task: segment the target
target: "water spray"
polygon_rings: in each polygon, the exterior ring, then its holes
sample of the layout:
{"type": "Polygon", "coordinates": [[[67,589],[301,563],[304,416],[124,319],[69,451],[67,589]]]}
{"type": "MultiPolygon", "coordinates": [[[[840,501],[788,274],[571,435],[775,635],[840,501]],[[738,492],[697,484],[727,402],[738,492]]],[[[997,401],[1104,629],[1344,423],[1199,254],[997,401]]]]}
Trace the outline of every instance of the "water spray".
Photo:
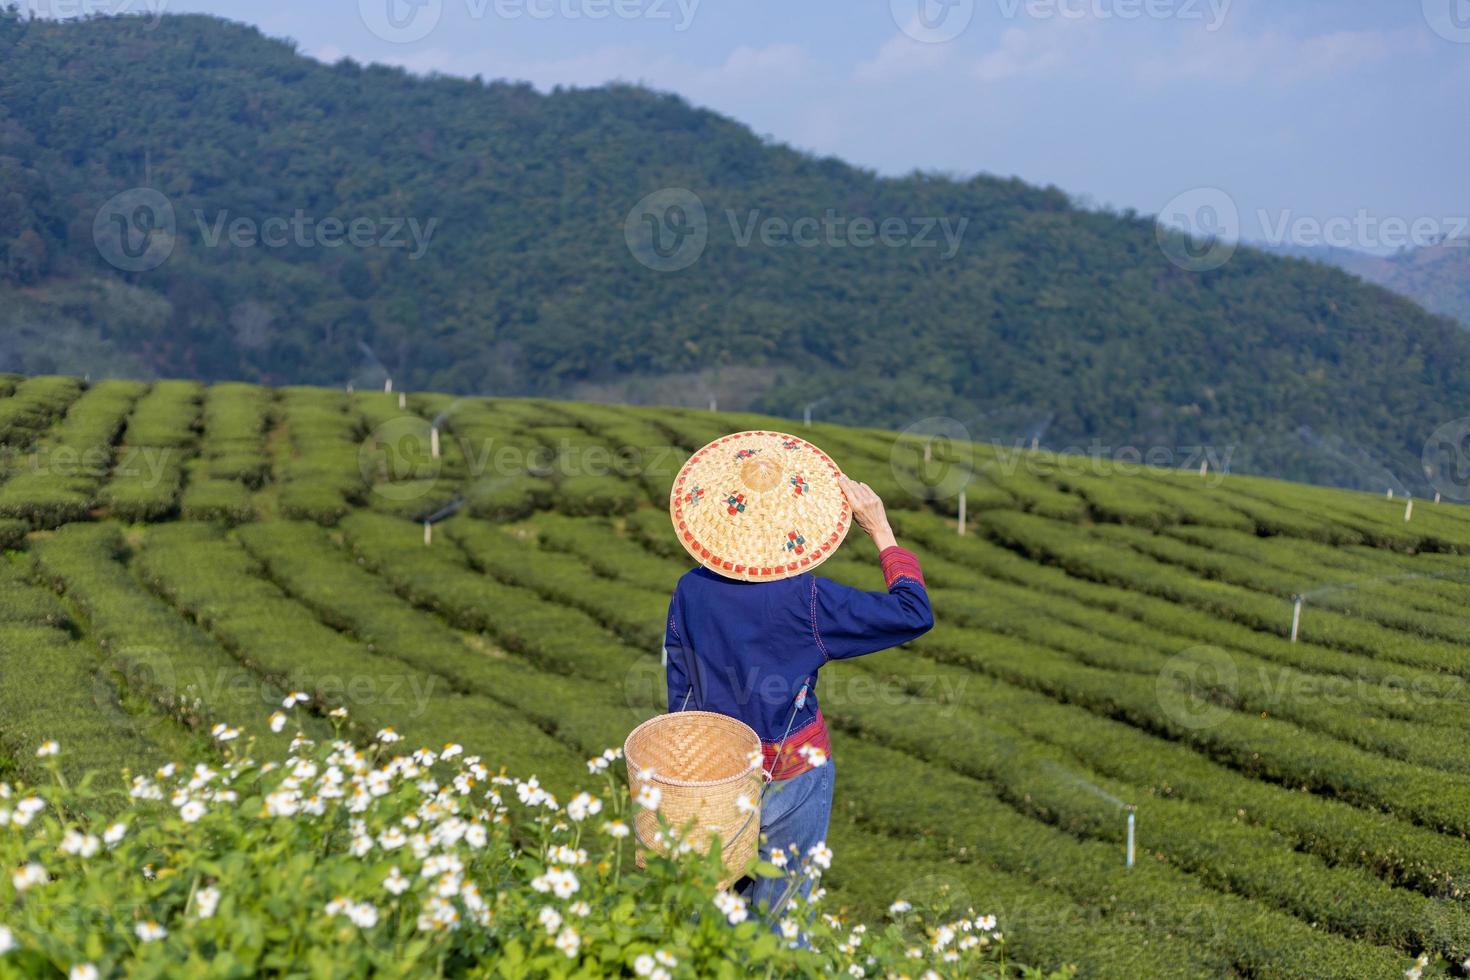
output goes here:
{"type": "Polygon", "coordinates": [[[393,387],[391,376],[385,380],[383,389],[385,393],[392,393],[393,387]]]}
{"type": "Polygon", "coordinates": [[[425,520],[423,524],[423,538],[425,546],[430,546],[432,543],[432,524],[429,520],[425,520]]]}
{"type": "Polygon", "coordinates": [[[1304,596],[1297,596],[1294,601],[1294,605],[1290,638],[1290,642],[1294,644],[1297,643],[1302,610],[1304,600],[1304,596]]]}
{"type": "Polygon", "coordinates": [[[958,536],[965,536],[967,509],[967,490],[962,490],[958,502],[958,536]]]}
{"type": "Polygon", "coordinates": [[[1411,497],[1406,501],[1406,506],[1404,514],[1404,521],[1407,522],[1411,520],[1413,511],[1413,501],[1411,497]]]}
{"type": "Polygon", "coordinates": [[[431,426],[431,458],[435,459],[439,459],[441,454],[440,441],[440,433],[438,425],[431,426]]]}
{"type": "Polygon", "coordinates": [[[407,408],[406,401],[406,393],[400,392],[398,400],[398,406],[400,410],[404,410],[407,408]]]}
{"type": "Polygon", "coordinates": [[[1135,865],[1135,825],[1136,805],[1128,804],[1127,809],[1126,856],[1126,867],[1131,868],[1135,865]]]}

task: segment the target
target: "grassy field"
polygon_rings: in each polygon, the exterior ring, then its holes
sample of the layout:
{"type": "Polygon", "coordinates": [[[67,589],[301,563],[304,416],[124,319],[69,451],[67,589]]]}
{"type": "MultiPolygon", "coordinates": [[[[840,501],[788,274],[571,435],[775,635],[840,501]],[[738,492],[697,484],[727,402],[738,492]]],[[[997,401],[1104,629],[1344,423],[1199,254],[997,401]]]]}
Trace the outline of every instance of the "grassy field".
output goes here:
{"type": "MultiPolygon", "coordinates": [[[[311,691],[320,714],[343,704],[359,735],[393,724],[415,745],[458,741],[517,774],[568,787],[586,777],[585,761],[658,710],[664,696],[658,654],[669,590],[688,565],[664,513],[668,486],[687,453],[723,431],[768,427],[801,431],[888,500],[900,541],[921,554],[939,626],[911,647],[828,668],[820,685],[838,772],[831,883],[837,902],[871,915],[897,897],[946,898],[996,914],[1018,954],[1031,963],[1076,962],[1087,977],[1396,977],[1422,952],[1462,975],[1470,934],[1462,881],[1470,870],[1470,757],[1462,749],[1470,723],[1470,508],[1382,498],[1248,478],[1151,469],[977,445],[923,442],[913,437],[721,413],[530,401],[334,391],[0,377],[0,678],[0,777],[26,779],[42,738],[62,738],[70,770],[140,768],[212,751],[203,731],[222,721],[275,741],[263,719],[288,690],[311,691]],[[1127,813],[1137,816],[1137,862],[1125,867],[1127,813]],[[967,477],[965,534],[958,530],[956,489],[967,477]],[[1297,643],[1289,638],[1297,596],[1305,596],[1297,643]]],[[[882,586],[870,544],[856,535],[821,573],[868,589],[882,586]]]]}

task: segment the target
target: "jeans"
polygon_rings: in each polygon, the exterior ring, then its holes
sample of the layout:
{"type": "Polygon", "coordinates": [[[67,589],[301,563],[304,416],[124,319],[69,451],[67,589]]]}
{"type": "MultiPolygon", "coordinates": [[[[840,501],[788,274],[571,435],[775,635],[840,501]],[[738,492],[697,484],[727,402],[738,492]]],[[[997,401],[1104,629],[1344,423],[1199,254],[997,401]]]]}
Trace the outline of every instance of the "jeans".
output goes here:
{"type": "Polygon", "coordinates": [[[804,901],[812,889],[812,880],[803,875],[801,865],[811,847],[826,840],[833,798],[834,769],[830,757],[825,764],[795,777],[770,783],[762,801],[759,854],[761,860],[768,862],[776,851],[786,851],[788,875],[780,878],[743,879],[736,889],[755,910],[766,911],[784,895],[793,882],[800,881],[797,892],[804,901]]]}

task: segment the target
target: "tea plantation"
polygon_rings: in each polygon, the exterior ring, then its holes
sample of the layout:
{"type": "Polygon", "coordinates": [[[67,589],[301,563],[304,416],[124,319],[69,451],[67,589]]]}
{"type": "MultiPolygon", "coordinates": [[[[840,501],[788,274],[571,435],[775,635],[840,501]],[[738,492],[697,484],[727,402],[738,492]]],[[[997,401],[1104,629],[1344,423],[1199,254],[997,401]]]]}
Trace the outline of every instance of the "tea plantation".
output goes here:
{"type": "MultiPolygon", "coordinates": [[[[1470,909],[1461,885],[1470,873],[1470,508],[1378,497],[1234,476],[1159,469],[725,413],[321,389],[0,377],[0,780],[36,777],[35,745],[61,738],[66,772],[140,770],[213,752],[207,730],[221,722],[281,744],[263,720],[290,690],[313,695],[310,735],[329,736],[328,711],[343,706],[360,737],[394,725],[412,745],[454,742],[554,788],[583,780],[588,760],[662,706],[659,652],[669,590],[689,564],[667,524],[667,487],[688,452],[727,430],[772,427],[808,436],[888,501],[899,540],[921,554],[939,626],[911,647],[827,668],[820,685],[838,772],[831,883],[834,902],[873,915],[898,897],[946,900],[998,915],[1015,954],[1032,964],[1076,963],[1085,977],[1391,977],[1428,955],[1427,971],[1462,975],[1470,946],[1470,909]],[[1136,817],[1136,860],[1126,865],[1128,813],[1136,817]],[[964,534],[957,513],[959,486],[967,486],[964,534]],[[1293,643],[1294,599],[1305,596],[1293,643]]],[[[866,588],[882,587],[871,544],[857,533],[820,573],[866,588]]]]}

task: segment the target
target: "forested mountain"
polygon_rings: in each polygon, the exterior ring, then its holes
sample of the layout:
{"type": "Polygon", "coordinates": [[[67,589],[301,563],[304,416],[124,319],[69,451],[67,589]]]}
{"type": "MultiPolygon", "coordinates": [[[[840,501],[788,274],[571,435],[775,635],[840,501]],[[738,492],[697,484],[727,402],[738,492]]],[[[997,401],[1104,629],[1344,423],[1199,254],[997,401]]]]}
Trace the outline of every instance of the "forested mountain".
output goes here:
{"type": "Polygon", "coordinates": [[[1381,489],[1394,479],[1421,488],[1420,447],[1436,426],[1470,412],[1470,333],[1394,294],[1317,264],[1241,249],[1219,268],[1195,272],[1165,256],[1150,217],[1078,209],[1061,190],[988,177],[887,177],[764,141],[742,125],[669,96],[626,85],[540,94],[526,84],[432,77],[346,61],[326,66],[248,27],[197,15],[45,22],[8,16],[0,32],[0,369],[367,385],[390,373],[400,385],[460,392],[569,395],[751,408],[793,417],[813,402],[821,419],[896,426],[936,414],[959,418],[976,438],[1023,439],[1054,448],[1159,448],[1181,457],[1206,444],[1236,469],[1381,489]],[[662,197],[648,214],[639,201],[669,187],[695,196],[662,197]]]}
{"type": "Polygon", "coordinates": [[[1325,246],[1280,246],[1270,250],[1336,266],[1367,280],[1409,297],[1429,311],[1452,317],[1470,328],[1470,237],[1455,237],[1436,243],[1381,256],[1344,248],[1325,246]]]}

